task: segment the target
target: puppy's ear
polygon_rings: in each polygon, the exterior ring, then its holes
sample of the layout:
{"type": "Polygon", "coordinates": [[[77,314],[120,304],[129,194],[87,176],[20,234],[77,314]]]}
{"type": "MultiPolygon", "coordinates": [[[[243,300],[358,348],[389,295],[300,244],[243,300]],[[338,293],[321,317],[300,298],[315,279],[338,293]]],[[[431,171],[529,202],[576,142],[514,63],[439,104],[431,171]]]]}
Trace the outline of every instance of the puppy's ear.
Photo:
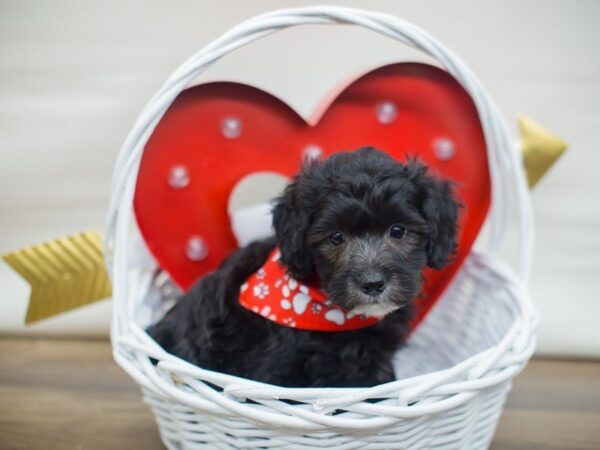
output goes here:
{"type": "Polygon", "coordinates": [[[413,159],[406,166],[413,179],[421,189],[422,195],[421,211],[426,220],[429,231],[429,239],[427,247],[427,263],[429,267],[438,270],[450,263],[457,249],[458,231],[458,214],[462,205],[455,199],[454,183],[428,174],[428,167],[413,159]]]}
{"type": "Polygon", "coordinates": [[[455,200],[454,195],[453,183],[444,180],[440,180],[432,177],[428,177],[426,192],[423,204],[423,212],[427,221],[429,229],[428,256],[428,265],[435,269],[441,269],[450,262],[455,253],[457,248],[458,222],[458,215],[460,204],[455,200]]]}
{"type": "Polygon", "coordinates": [[[296,180],[285,188],[283,195],[275,199],[273,210],[273,226],[275,231],[277,244],[281,253],[281,261],[286,264],[291,274],[297,278],[303,278],[308,276],[314,271],[314,264],[312,254],[308,248],[306,240],[309,226],[309,218],[306,209],[306,205],[301,205],[298,196],[298,181],[296,180]]]}

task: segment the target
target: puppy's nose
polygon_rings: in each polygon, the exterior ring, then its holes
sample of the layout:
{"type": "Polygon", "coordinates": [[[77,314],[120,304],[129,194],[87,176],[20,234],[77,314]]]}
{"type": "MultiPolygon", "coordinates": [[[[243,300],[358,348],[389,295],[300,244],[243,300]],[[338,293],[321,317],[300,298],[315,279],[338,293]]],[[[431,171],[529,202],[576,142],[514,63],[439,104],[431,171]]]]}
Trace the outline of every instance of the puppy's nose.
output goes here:
{"type": "Polygon", "coordinates": [[[378,273],[368,273],[363,276],[361,287],[363,292],[368,295],[375,296],[379,295],[383,291],[385,287],[385,283],[384,279],[382,275],[378,273]]]}

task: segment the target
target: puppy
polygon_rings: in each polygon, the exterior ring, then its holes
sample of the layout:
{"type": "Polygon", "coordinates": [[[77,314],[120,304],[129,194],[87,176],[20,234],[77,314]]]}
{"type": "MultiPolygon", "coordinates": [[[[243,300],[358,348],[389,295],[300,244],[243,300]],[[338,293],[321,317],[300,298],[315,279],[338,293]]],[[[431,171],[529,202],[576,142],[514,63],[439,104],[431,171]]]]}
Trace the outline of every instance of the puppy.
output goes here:
{"type": "Polygon", "coordinates": [[[402,344],[409,330],[412,303],[421,290],[425,265],[439,270],[449,262],[457,247],[457,220],[459,205],[455,199],[452,183],[430,175],[426,166],[413,159],[402,165],[386,154],[373,148],[362,148],[356,151],[336,153],[323,162],[308,162],[275,202],[273,212],[274,238],[253,243],[235,252],[223,262],[219,268],[198,281],[158,323],[147,331],[165,350],[203,368],[288,387],[367,387],[394,380],[392,357],[402,344]],[[338,331],[324,331],[300,329],[276,322],[240,305],[240,290],[251,276],[261,269],[276,246],[279,252],[279,263],[293,280],[316,286],[328,297],[326,304],[345,311],[348,317],[361,317],[375,322],[357,329],[338,331]]]}

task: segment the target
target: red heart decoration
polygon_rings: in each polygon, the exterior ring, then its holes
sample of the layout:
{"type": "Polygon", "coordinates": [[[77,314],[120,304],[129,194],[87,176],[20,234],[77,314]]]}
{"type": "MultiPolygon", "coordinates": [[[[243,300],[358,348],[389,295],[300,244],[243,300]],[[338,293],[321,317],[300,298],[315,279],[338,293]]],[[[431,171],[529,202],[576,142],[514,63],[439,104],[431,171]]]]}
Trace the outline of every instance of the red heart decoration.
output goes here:
{"type": "Polygon", "coordinates": [[[415,324],[419,322],[447,286],[468,253],[485,219],[490,204],[490,182],[485,142],[477,112],[470,96],[447,72],[433,66],[417,63],[400,63],[377,69],[359,78],[321,106],[316,118],[309,124],[287,105],[275,97],[254,87],[230,82],[218,82],[199,85],[183,91],[175,100],[159,123],[146,145],[137,180],[134,207],[140,230],[150,250],[160,265],[182,289],[187,290],[200,277],[219,265],[222,260],[236,248],[236,241],[230,227],[227,205],[230,193],[239,180],[252,173],[264,171],[276,172],[289,177],[298,171],[307,146],[317,145],[325,158],[336,151],[354,149],[367,145],[384,150],[397,159],[404,161],[406,154],[417,155],[436,172],[457,182],[457,191],[465,207],[462,211],[459,247],[455,262],[440,272],[425,270],[426,281],[415,324]],[[186,254],[190,239],[200,235],[209,251],[204,258],[190,259],[186,254]],[[232,126],[225,134],[222,127],[226,118],[237,118],[239,127],[232,126]]]}

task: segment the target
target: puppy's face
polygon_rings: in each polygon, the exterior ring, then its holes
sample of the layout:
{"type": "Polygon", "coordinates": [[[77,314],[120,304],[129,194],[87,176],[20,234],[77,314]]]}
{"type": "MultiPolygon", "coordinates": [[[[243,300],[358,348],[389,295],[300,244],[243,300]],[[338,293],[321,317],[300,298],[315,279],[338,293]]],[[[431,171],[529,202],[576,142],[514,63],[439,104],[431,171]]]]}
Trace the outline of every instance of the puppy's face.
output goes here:
{"type": "Polygon", "coordinates": [[[411,204],[411,193],[407,192],[403,195],[391,195],[384,187],[373,186],[359,198],[341,193],[332,193],[326,196],[316,208],[314,220],[308,231],[307,242],[313,256],[315,270],[321,281],[324,289],[331,300],[349,310],[371,316],[381,316],[406,304],[418,294],[422,281],[421,272],[427,261],[427,224],[411,204]]]}
{"type": "Polygon", "coordinates": [[[332,301],[352,312],[372,316],[382,316],[405,305],[417,296],[422,284],[422,270],[427,265],[438,269],[446,264],[456,247],[458,205],[453,197],[451,184],[428,175],[426,167],[414,161],[405,165],[397,162],[384,153],[370,148],[365,148],[352,153],[337,153],[325,161],[306,165],[300,174],[277,201],[274,210],[274,226],[283,261],[295,277],[304,278],[316,274],[320,279],[324,290],[332,301]]]}

